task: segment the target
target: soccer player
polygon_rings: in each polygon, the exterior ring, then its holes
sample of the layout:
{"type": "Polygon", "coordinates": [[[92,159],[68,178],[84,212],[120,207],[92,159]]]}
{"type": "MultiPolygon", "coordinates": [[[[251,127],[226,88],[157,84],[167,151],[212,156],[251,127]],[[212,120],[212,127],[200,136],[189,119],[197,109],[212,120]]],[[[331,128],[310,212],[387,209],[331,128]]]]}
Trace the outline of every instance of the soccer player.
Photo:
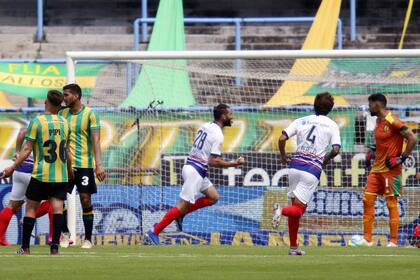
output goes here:
{"type": "Polygon", "coordinates": [[[25,137],[26,142],[24,147],[13,164],[5,169],[3,177],[9,177],[29,156],[33,151],[34,157],[34,163],[31,178],[26,192],[27,202],[25,214],[23,222],[22,247],[16,252],[19,254],[30,254],[30,239],[35,221],[36,212],[41,200],[49,199],[53,210],[53,236],[50,248],[50,253],[54,255],[58,254],[58,246],[63,220],[62,209],[63,211],[63,202],[66,197],[68,180],[73,178],[73,172],[71,166],[67,144],[70,133],[70,128],[65,118],[57,115],[64,97],[59,91],[49,90],[45,104],[45,113],[33,118],[30,123],[25,137]]]}
{"type": "Polygon", "coordinates": [[[358,245],[365,246],[372,246],[372,231],[375,213],[375,203],[377,195],[384,195],[386,200],[386,204],[389,211],[390,240],[387,247],[397,247],[398,241],[399,213],[397,199],[401,192],[401,179],[402,165],[407,158],[411,153],[416,143],[416,137],[412,131],[401,121],[393,116],[386,108],[387,102],[386,97],[382,94],[373,94],[368,97],[369,105],[369,110],[372,116],[377,116],[375,132],[376,150],[375,160],[368,176],[365,188],[363,203],[364,214],[363,215],[364,237],[358,245]],[[408,142],[403,153],[403,148],[404,139],[408,142]]]}
{"type": "Polygon", "coordinates": [[[316,96],[314,103],[314,107],[315,115],[311,115],[297,119],[294,121],[283,131],[278,143],[281,156],[281,161],[284,165],[290,162],[288,171],[289,185],[288,197],[291,197],[291,205],[282,208],[277,204],[274,206],[272,223],[274,228],[278,227],[282,215],[288,216],[288,224],[290,243],[289,255],[306,255],[305,251],[298,248],[297,235],[301,216],[303,215],[310,200],[318,185],[322,170],[340,151],[341,143],[338,125],[327,116],[334,106],[334,100],[330,93],[321,93],[316,96]],[[285,151],[286,140],[295,135],[297,136],[297,149],[291,161],[285,151]],[[332,149],[328,154],[326,150],[329,145],[332,145],[332,149]]]}
{"type": "MultiPolygon", "coordinates": [[[[25,201],[25,194],[30,181],[33,168],[33,157],[31,153],[30,156],[22,162],[22,164],[17,167],[12,177],[12,188],[8,204],[0,213],[0,246],[7,246],[12,245],[6,240],[5,236],[8,226],[13,215],[16,214],[25,201]]],[[[50,221],[50,229],[49,244],[52,240],[52,210],[50,206],[50,202],[47,200],[41,203],[36,213],[36,218],[40,217],[48,213],[50,221]]],[[[17,158],[23,143],[27,129],[25,127],[19,131],[16,142],[16,153],[14,157],[14,161],[17,158]]]]}
{"type": "Polygon", "coordinates": [[[219,195],[215,187],[207,177],[207,166],[223,168],[233,167],[242,165],[245,161],[243,157],[238,157],[234,162],[228,162],[221,159],[221,149],[224,139],[223,128],[227,126],[231,126],[233,117],[232,111],[228,105],[220,104],[213,109],[214,121],[206,123],[200,127],[195,138],[193,145],[186,162],[182,170],[182,175],[184,183],[180,195],[180,199],[178,203],[166,213],[159,223],[154,226],[153,230],[149,230],[147,234],[154,244],[159,245],[160,241],[158,236],[173,220],[178,219],[178,228],[182,231],[182,218],[186,215],[201,208],[213,205],[219,200],[219,195]],[[205,195],[196,200],[196,196],[201,193],[205,195]]]}
{"type": "MultiPolygon", "coordinates": [[[[69,84],[63,87],[64,101],[67,107],[59,112],[59,115],[67,119],[72,133],[70,137],[69,147],[72,157],[72,165],[74,169],[75,180],[68,192],[70,193],[75,185],[79,194],[83,213],[83,220],[85,231],[85,237],[81,247],[85,249],[90,249],[93,245],[91,240],[92,236],[94,216],[93,208],[91,198],[92,194],[97,193],[97,187],[95,181],[95,173],[100,182],[106,178],[106,174],[102,166],[101,158],[100,135],[100,121],[96,112],[89,107],[82,104],[81,100],[82,94],[80,86],[76,84],[69,84]]],[[[66,222],[64,223],[62,239],[60,243],[61,247],[68,247],[72,241],[68,239],[70,235],[66,222]]],[[[65,221],[67,221],[67,212],[65,209],[64,213],[65,221]]]]}

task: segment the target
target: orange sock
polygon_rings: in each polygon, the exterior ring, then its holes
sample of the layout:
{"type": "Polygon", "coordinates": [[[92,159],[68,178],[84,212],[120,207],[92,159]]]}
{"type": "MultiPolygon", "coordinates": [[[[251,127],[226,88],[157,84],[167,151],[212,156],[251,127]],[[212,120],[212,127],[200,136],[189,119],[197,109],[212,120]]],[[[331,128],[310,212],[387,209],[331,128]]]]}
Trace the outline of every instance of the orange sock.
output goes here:
{"type": "Polygon", "coordinates": [[[376,195],[374,194],[366,193],[364,194],[363,205],[364,212],[363,215],[364,237],[365,241],[371,242],[372,240],[372,233],[373,225],[375,214],[375,205],[376,195]]]}
{"type": "Polygon", "coordinates": [[[397,244],[398,240],[398,236],[399,218],[398,206],[397,201],[397,197],[393,196],[389,196],[387,197],[386,198],[386,202],[389,212],[389,216],[390,236],[390,242],[397,244]]]}

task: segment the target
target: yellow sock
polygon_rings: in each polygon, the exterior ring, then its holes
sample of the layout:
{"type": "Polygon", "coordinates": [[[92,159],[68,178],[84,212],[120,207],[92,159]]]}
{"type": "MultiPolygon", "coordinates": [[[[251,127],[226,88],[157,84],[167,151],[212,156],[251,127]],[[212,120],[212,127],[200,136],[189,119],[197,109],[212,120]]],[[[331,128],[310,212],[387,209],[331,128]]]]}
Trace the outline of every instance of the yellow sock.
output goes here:
{"type": "Polygon", "coordinates": [[[375,204],[376,196],[375,194],[365,193],[364,196],[363,201],[363,205],[364,211],[363,215],[364,235],[364,239],[369,242],[373,241],[372,240],[372,233],[373,225],[375,214],[375,204]]]}
{"type": "Polygon", "coordinates": [[[398,236],[399,218],[398,206],[397,201],[397,197],[393,196],[389,196],[387,197],[386,198],[386,202],[389,212],[389,216],[390,236],[390,242],[397,244],[398,240],[398,236]]]}

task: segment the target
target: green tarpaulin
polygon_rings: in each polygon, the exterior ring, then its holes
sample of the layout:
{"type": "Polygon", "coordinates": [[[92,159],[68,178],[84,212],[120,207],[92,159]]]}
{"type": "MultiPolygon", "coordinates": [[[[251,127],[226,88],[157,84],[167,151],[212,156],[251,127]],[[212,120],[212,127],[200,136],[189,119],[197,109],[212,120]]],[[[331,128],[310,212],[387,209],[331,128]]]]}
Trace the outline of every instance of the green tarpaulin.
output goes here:
{"type": "MultiPolygon", "coordinates": [[[[144,108],[148,106],[150,102],[156,100],[163,101],[163,107],[169,108],[182,107],[187,107],[195,104],[195,100],[192,94],[188,73],[185,69],[187,62],[184,60],[159,60],[157,61],[150,61],[151,64],[143,64],[140,72],[140,76],[130,94],[122,104],[123,107],[132,106],[138,108],[144,108]]],[[[159,6],[148,50],[151,51],[180,51],[185,50],[185,40],[183,18],[183,6],[181,0],[161,0],[159,6]]]]}

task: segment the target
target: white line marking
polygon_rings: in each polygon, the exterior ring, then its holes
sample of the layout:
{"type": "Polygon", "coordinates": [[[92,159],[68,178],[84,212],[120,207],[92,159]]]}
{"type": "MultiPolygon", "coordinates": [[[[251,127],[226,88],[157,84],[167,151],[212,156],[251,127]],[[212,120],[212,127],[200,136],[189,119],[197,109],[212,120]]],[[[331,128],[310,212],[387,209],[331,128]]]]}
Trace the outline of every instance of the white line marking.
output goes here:
{"type": "MultiPolygon", "coordinates": [[[[131,257],[138,258],[195,258],[199,257],[212,258],[259,258],[290,257],[286,254],[282,254],[264,255],[256,254],[252,255],[246,254],[181,254],[160,254],[116,253],[104,253],[83,252],[79,253],[62,253],[55,257],[66,258],[75,257],[102,258],[127,258],[131,257]]],[[[317,255],[310,255],[304,256],[309,258],[314,257],[318,258],[321,257],[351,257],[349,258],[358,257],[356,258],[363,257],[414,257],[418,258],[418,255],[383,254],[355,254],[347,255],[343,254],[325,255],[317,255]]],[[[25,257],[52,257],[46,254],[33,254],[25,257]]],[[[15,254],[1,254],[0,258],[6,258],[20,256],[15,254]]]]}

